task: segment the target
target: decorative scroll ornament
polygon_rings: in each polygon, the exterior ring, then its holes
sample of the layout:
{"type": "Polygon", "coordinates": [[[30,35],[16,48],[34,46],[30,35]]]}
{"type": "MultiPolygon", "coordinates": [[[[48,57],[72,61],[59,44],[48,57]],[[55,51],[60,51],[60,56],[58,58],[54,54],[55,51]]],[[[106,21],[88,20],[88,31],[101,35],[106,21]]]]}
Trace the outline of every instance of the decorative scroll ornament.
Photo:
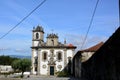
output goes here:
{"type": "Polygon", "coordinates": [[[62,65],[58,65],[58,67],[57,65],[58,69],[60,69],[61,71],[62,65]]]}
{"type": "Polygon", "coordinates": [[[46,68],[46,65],[41,66],[44,68],[46,68]]]}
{"type": "Polygon", "coordinates": [[[52,49],[50,56],[50,58],[48,62],[49,65],[55,65],[54,54],[52,49]]]}

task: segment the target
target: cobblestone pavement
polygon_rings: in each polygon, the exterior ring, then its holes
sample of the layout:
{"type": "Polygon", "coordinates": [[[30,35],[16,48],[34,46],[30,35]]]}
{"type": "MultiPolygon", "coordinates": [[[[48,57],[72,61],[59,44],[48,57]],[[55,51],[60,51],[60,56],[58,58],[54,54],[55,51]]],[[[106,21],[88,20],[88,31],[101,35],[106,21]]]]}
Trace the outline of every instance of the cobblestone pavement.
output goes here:
{"type": "Polygon", "coordinates": [[[21,79],[24,80],[78,80],[80,79],[70,78],[43,78],[39,77],[41,78],[31,78],[21,79]]]}
{"type": "Polygon", "coordinates": [[[5,78],[4,77],[0,78],[0,80],[79,80],[81,79],[77,79],[72,77],[56,77],[52,76],[48,77],[42,76],[30,76],[29,78],[25,77],[21,79],[22,78],[13,78],[9,77],[5,78]]]}
{"type": "Polygon", "coordinates": [[[48,77],[43,76],[45,77],[41,76],[36,76],[38,77],[33,77],[21,79],[24,80],[79,80],[81,79],[77,79],[72,77],[56,77],[52,76],[48,77]]]}
{"type": "Polygon", "coordinates": [[[16,78],[0,78],[0,80],[20,80],[22,79],[16,78]]]}

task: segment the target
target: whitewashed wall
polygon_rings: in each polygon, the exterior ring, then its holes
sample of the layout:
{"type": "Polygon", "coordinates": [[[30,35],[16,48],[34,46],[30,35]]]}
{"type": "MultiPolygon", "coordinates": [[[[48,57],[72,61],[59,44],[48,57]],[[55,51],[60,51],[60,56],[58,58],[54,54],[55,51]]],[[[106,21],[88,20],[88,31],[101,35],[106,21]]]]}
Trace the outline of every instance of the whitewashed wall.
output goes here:
{"type": "Polygon", "coordinates": [[[82,59],[81,57],[82,62],[83,62],[89,59],[94,53],[95,52],[84,52],[80,54],[82,55],[82,59]]]}
{"type": "MultiPolygon", "coordinates": [[[[40,75],[48,75],[49,65],[48,67],[48,62],[50,58],[49,54],[50,55],[51,54],[50,50],[52,49],[43,49],[38,51],[40,52],[37,52],[34,48],[33,53],[33,59],[37,56],[38,56],[39,53],[40,57],[40,66],[39,67],[40,71],[40,75]],[[47,52],[47,57],[48,57],[46,61],[43,61],[42,54],[44,51],[47,52]],[[47,68],[43,68],[43,65],[47,66],[45,67],[47,68]]],[[[54,49],[54,55],[55,55],[54,59],[56,62],[56,63],[55,67],[56,71],[62,71],[63,70],[65,66],[64,61],[65,61],[64,57],[64,53],[65,55],[66,53],[67,62],[68,64],[68,57],[74,58],[73,57],[74,54],[72,49],[68,49],[66,52],[65,54],[64,50],[65,49],[54,49]],[[57,52],[59,52],[59,50],[62,54],[62,60],[60,61],[57,60],[57,52]],[[61,69],[57,67],[60,65],[63,67],[61,69]]],[[[35,69],[33,66],[33,73],[36,74],[35,69]]],[[[33,61],[34,63],[34,60],[33,61]]]]}

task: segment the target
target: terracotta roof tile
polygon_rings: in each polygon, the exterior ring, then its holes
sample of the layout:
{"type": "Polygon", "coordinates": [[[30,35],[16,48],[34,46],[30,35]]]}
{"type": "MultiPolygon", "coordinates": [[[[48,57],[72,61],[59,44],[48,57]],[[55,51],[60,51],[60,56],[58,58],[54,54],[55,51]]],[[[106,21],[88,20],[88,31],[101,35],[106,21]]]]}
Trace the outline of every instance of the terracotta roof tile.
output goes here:
{"type": "Polygon", "coordinates": [[[87,49],[83,50],[80,51],[85,52],[95,52],[105,43],[101,42],[96,45],[87,49]]]}

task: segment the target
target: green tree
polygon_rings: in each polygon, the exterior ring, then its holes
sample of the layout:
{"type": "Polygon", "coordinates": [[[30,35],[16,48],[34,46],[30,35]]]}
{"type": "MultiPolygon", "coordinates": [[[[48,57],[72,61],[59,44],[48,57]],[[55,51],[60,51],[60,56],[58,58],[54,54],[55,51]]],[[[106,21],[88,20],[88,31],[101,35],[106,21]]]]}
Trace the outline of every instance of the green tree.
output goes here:
{"type": "Polygon", "coordinates": [[[31,61],[28,59],[19,59],[21,60],[17,60],[13,61],[12,66],[12,67],[15,71],[19,71],[22,72],[21,78],[22,76],[23,78],[23,74],[25,71],[29,71],[31,66],[31,61]]]}
{"type": "Polygon", "coordinates": [[[13,61],[19,59],[17,58],[13,58],[9,56],[5,56],[4,55],[0,56],[0,65],[11,65],[13,61]]]}
{"type": "Polygon", "coordinates": [[[19,60],[15,60],[11,63],[13,64],[11,65],[15,72],[18,71],[19,71],[21,62],[20,58],[19,60]]]}

